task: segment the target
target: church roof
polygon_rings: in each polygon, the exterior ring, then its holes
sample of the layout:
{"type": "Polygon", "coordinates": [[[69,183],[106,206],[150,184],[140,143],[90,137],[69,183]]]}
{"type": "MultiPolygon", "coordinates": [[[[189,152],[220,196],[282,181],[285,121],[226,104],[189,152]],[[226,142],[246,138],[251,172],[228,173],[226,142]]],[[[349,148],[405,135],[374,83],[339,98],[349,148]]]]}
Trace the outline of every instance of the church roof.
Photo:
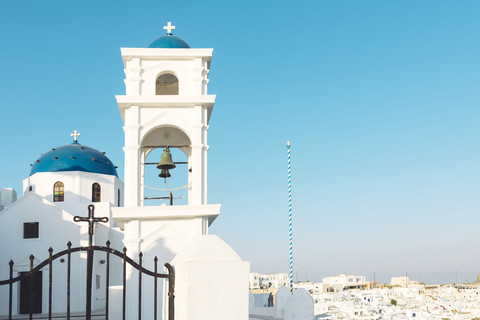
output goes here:
{"type": "Polygon", "coordinates": [[[156,39],[147,47],[150,48],[190,48],[190,46],[182,39],[172,35],[173,34],[167,34],[156,39]]]}
{"type": "Polygon", "coordinates": [[[118,177],[116,168],[110,160],[104,153],[92,148],[82,145],[75,141],[71,144],[62,146],[55,148],[41,156],[33,163],[30,176],[38,172],[79,171],[102,174],[113,175],[118,177]]]}

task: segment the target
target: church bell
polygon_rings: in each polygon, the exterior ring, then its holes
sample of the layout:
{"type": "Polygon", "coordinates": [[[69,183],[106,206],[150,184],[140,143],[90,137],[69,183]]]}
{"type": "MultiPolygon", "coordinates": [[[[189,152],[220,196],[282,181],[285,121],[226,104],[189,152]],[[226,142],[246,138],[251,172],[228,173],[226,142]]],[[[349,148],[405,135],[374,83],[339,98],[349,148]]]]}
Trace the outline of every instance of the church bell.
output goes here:
{"type": "MultiPolygon", "coordinates": [[[[157,168],[163,170],[169,170],[174,168],[177,166],[173,163],[172,158],[172,156],[169,150],[169,149],[168,145],[163,151],[159,164],[158,163],[157,168]]],[[[168,173],[169,175],[168,171],[167,172],[168,173]]]]}
{"type": "Polygon", "coordinates": [[[170,174],[168,169],[161,169],[161,173],[160,171],[159,177],[163,178],[167,178],[171,177],[171,174],[170,174]]]}

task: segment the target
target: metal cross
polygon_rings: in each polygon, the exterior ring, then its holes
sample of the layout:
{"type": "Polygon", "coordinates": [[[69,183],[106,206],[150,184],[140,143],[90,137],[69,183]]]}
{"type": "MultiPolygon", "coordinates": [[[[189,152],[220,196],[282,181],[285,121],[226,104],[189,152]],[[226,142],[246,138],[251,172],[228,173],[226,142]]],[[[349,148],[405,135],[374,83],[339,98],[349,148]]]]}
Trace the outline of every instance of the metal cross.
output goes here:
{"type": "Polygon", "coordinates": [[[108,222],[109,220],[107,217],[97,218],[94,217],[94,205],[89,205],[88,208],[89,213],[87,217],[74,216],[74,222],[88,222],[89,226],[89,246],[87,249],[87,266],[86,289],[87,294],[86,299],[86,319],[89,320],[91,319],[91,304],[92,280],[93,270],[94,250],[93,245],[94,223],[97,222],[108,222]]]}
{"type": "Polygon", "coordinates": [[[170,21],[169,23],[168,21],[167,26],[164,26],[163,29],[166,30],[167,30],[167,34],[171,34],[172,33],[171,31],[175,29],[175,26],[172,26],[170,21]]]}
{"type": "Polygon", "coordinates": [[[74,133],[69,134],[74,137],[74,142],[77,142],[77,137],[81,135],[81,134],[76,131],[78,130],[74,130],[74,133]]]}
{"type": "Polygon", "coordinates": [[[107,222],[109,221],[108,217],[96,218],[94,216],[94,209],[95,209],[94,205],[89,205],[88,208],[89,214],[88,212],[88,217],[86,217],[74,216],[74,221],[77,222],[88,222],[89,226],[89,247],[93,246],[92,245],[93,236],[94,232],[94,223],[97,222],[107,222]]]}

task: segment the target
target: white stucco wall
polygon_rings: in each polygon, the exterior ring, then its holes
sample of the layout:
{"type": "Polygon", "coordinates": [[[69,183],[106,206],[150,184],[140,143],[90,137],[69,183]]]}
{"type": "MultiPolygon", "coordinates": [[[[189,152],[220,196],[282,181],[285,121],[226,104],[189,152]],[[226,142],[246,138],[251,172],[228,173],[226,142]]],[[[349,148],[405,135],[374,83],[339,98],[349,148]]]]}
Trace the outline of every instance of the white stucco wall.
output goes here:
{"type": "Polygon", "coordinates": [[[114,206],[118,206],[118,190],[120,190],[120,204],[123,205],[123,183],[116,176],[77,171],[64,171],[60,172],[39,172],[23,180],[24,195],[28,194],[31,185],[32,191],[47,200],[53,203],[53,194],[54,184],[58,181],[64,182],[64,201],[58,202],[54,202],[56,206],[67,211],[73,215],[84,215],[89,212],[87,209],[89,204],[98,204],[92,202],[92,187],[93,183],[99,183],[101,187],[101,202],[109,202],[114,206]]]}
{"type": "Polygon", "coordinates": [[[249,263],[242,260],[225,242],[215,235],[204,235],[193,238],[189,243],[171,262],[175,269],[176,280],[175,291],[175,320],[222,320],[226,319],[233,320],[248,320],[249,293],[248,286],[249,263]]]}
{"type": "Polygon", "coordinates": [[[310,294],[304,289],[302,288],[295,291],[293,295],[286,301],[284,309],[284,320],[312,320],[314,315],[314,302],[310,294]]]}

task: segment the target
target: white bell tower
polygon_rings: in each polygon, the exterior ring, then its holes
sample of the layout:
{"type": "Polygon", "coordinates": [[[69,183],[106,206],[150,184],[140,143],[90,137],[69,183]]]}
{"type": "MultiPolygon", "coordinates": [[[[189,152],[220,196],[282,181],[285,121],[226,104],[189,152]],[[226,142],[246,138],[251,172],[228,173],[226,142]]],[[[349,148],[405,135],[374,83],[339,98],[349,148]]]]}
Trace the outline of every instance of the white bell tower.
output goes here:
{"type": "MultiPolygon", "coordinates": [[[[112,214],[119,227],[125,230],[125,243],[129,245],[134,252],[147,250],[148,242],[153,241],[163,233],[156,229],[162,229],[167,233],[175,229],[179,237],[189,238],[198,235],[208,233],[208,227],[220,213],[220,205],[207,205],[207,134],[209,122],[216,96],[207,94],[208,76],[213,49],[194,49],[181,39],[172,35],[171,31],[175,28],[170,23],[165,27],[167,34],[155,40],[146,48],[120,48],[124,65],[126,94],[115,96],[123,120],[125,137],[124,207],[112,208],[112,214]],[[166,147],[181,149],[187,157],[188,185],[188,205],[154,206],[144,206],[145,163],[148,156],[153,150],[166,147]],[[156,230],[155,236],[149,233],[156,230]]],[[[172,254],[176,254],[177,248],[168,248],[172,254]]],[[[184,241],[179,241],[174,246],[178,247],[184,241]]]]}
{"type": "MultiPolygon", "coordinates": [[[[207,94],[209,70],[213,49],[192,49],[185,41],[172,35],[173,26],[169,22],[165,29],[167,34],[155,40],[146,48],[122,48],[121,52],[124,63],[126,94],[116,97],[124,125],[125,143],[124,207],[111,207],[112,217],[123,232],[123,241],[129,256],[134,259],[143,252],[143,267],[152,270],[154,258],[158,257],[159,264],[172,263],[176,271],[175,290],[176,300],[175,317],[179,319],[189,319],[193,316],[199,319],[248,319],[248,280],[249,264],[242,261],[235,252],[216,236],[208,235],[208,228],[220,213],[220,204],[207,204],[207,154],[208,150],[207,135],[209,122],[216,96],[207,94]],[[148,155],[155,149],[168,147],[181,149],[186,155],[188,182],[188,200],[186,205],[144,206],[146,175],[152,170],[145,170],[148,155]],[[229,284],[218,289],[219,280],[229,284]]],[[[152,283],[144,282],[140,288],[137,270],[127,266],[127,301],[136,301],[140,289],[144,292],[141,312],[145,319],[153,319],[153,310],[152,283]]],[[[139,311],[137,304],[133,303],[127,307],[127,319],[136,319],[139,311]]],[[[166,319],[168,306],[164,305],[162,318],[166,319]]],[[[171,175],[183,169],[179,165],[171,175]]]]}
{"type": "MultiPolygon", "coordinates": [[[[166,28],[167,34],[155,40],[146,48],[120,48],[124,65],[126,94],[115,96],[124,125],[125,141],[124,151],[125,157],[124,168],[124,207],[111,207],[112,217],[123,232],[124,237],[123,241],[129,256],[136,257],[142,251],[145,267],[153,267],[153,260],[156,255],[162,264],[172,260],[176,255],[193,237],[208,234],[208,227],[220,213],[220,205],[207,204],[207,152],[209,147],[207,141],[208,126],[216,96],[207,94],[208,76],[213,49],[194,49],[181,39],[172,35],[171,31],[175,28],[169,23],[166,28]],[[181,149],[187,157],[187,168],[176,168],[175,170],[185,169],[188,173],[188,201],[186,205],[144,206],[145,167],[147,156],[155,149],[167,147],[181,149]]],[[[128,285],[133,295],[137,286],[133,280],[128,285]]],[[[136,314],[133,306],[128,312],[132,317],[136,314]]],[[[134,270],[129,270],[134,278],[134,270]]]]}

